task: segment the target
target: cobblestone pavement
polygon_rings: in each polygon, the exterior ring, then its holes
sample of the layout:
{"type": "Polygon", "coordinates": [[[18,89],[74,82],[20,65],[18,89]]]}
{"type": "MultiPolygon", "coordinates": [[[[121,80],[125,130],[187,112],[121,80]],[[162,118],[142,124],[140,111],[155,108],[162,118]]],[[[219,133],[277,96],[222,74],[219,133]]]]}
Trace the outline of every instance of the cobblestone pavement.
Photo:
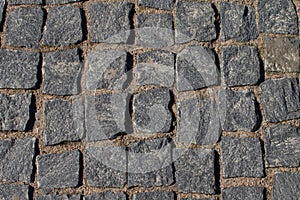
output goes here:
{"type": "Polygon", "coordinates": [[[300,60],[299,33],[300,1],[294,0],[175,0],[0,0],[0,35],[1,39],[0,62],[0,199],[75,200],[115,199],[120,200],[291,200],[300,200],[300,113],[299,90],[300,60]]]}

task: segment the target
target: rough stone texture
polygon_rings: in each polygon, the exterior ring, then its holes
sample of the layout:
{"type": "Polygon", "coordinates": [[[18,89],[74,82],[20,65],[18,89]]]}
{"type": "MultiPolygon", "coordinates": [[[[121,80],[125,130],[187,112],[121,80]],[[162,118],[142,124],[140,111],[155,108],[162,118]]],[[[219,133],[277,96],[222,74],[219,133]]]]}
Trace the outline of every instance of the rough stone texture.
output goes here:
{"type": "Polygon", "coordinates": [[[81,12],[80,8],[72,6],[60,6],[62,7],[57,6],[49,9],[48,12],[46,24],[44,30],[43,37],[42,41],[44,46],[65,46],[78,43],[82,41],[83,37],[82,21],[81,16],[81,12]]]}
{"type": "Polygon", "coordinates": [[[186,48],[177,55],[176,68],[176,72],[177,90],[181,91],[194,90],[219,84],[219,73],[218,69],[216,65],[214,52],[210,49],[206,47],[200,46],[191,46],[186,48]]]}
{"type": "Polygon", "coordinates": [[[125,2],[98,2],[91,4],[89,9],[90,15],[90,38],[91,42],[119,43],[126,43],[130,40],[131,32],[131,23],[134,5],[133,3],[125,2]]]}
{"type": "Polygon", "coordinates": [[[175,73],[175,54],[174,54],[170,52],[161,50],[156,50],[158,51],[151,51],[139,54],[138,55],[138,64],[136,69],[136,73],[137,79],[136,84],[141,86],[144,85],[158,85],[171,88],[172,87],[174,83],[175,73]]]}
{"type": "Polygon", "coordinates": [[[2,23],[4,19],[5,8],[6,2],[3,0],[1,1],[0,2],[0,25],[2,28],[2,23]]]}
{"type": "Polygon", "coordinates": [[[24,4],[22,5],[31,4],[42,4],[43,2],[43,0],[8,0],[8,4],[13,5],[19,5],[24,4]]]}
{"type": "Polygon", "coordinates": [[[4,199],[21,200],[29,200],[29,186],[27,185],[22,185],[20,184],[16,185],[0,184],[0,199],[4,199]]]}
{"type": "Polygon", "coordinates": [[[130,115],[129,110],[129,103],[131,95],[127,93],[116,93],[112,94],[105,94],[93,96],[86,96],[86,111],[85,115],[86,125],[86,141],[93,141],[111,139],[115,137],[120,134],[128,133],[132,133],[132,124],[130,115]]]}
{"type": "Polygon", "coordinates": [[[88,70],[86,74],[86,84],[88,89],[91,90],[100,89],[119,90],[127,88],[131,80],[131,75],[132,73],[131,68],[132,68],[131,64],[130,55],[126,51],[122,50],[95,50],[88,54],[88,70]]]}
{"type": "Polygon", "coordinates": [[[293,78],[282,78],[278,79],[274,79],[268,80],[262,83],[260,87],[262,91],[261,96],[262,103],[264,107],[265,114],[265,118],[267,122],[278,122],[291,119],[295,119],[300,117],[299,87],[298,86],[297,79],[293,78]]]}
{"type": "Polygon", "coordinates": [[[214,170],[215,154],[212,149],[175,149],[173,157],[174,159],[177,158],[174,163],[175,167],[175,174],[177,185],[177,191],[184,193],[198,193],[211,194],[215,194],[216,190],[216,183],[214,170]]]}
{"type": "Polygon", "coordinates": [[[287,125],[275,125],[264,130],[264,140],[266,156],[266,165],[269,167],[278,167],[282,166],[289,167],[300,167],[300,128],[295,126],[287,125]]]}
{"type": "Polygon", "coordinates": [[[143,200],[147,199],[152,200],[157,200],[161,199],[166,200],[175,200],[175,194],[172,192],[161,192],[157,191],[159,192],[150,192],[138,193],[133,195],[133,200],[143,200]]]}
{"type": "Polygon", "coordinates": [[[214,200],[216,199],[210,198],[180,198],[180,200],[214,200]]]}
{"type": "Polygon", "coordinates": [[[138,0],[138,2],[139,6],[143,6],[147,7],[160,9],[165,10],[173,10],[174,4],[174,0],[138,0]]]}
{"type": "Polygon", "coordinates": [[[48,4],[64,4],[76,2],[80,2],[82,0],[45,0],[45,3],[48,4]]]}
{"type": "Polygon", "coordinates": [[[45,120],[44,139],[44,145],[52,145],[68,141],[78,141],[82,139],[84,132],[83,122],[84,122],[83,104],[81,100],[76,99],[71,102],[62,100],[54,100],[46,101],[44,107],[45,120]]]}
{"type": "Polygon", "coordinates": [[[224,81],[227,86],[255,85],[260,78],[260,65],[257,48],[256,47],[242,46],[226,46],[222,48],[221,65],[221,70],[223,75],[224,81]]]}
{"type": "Polygon", "coordinates": [[[36,144],[36,138],[27,138],[23,139],[16,140],[8,139],[0,141],[0,181],[17,182],[32,182],[33,168],[36,144]]]}
{"type": "Polygon", "coordinates": [[[106,192],[99,193],[91,195],[86,196],[82,199],[85,200],[127,200],[126,194],[122,192],[119,192],[115,193],[110,191],[106,191],[106,192]]]}
{"type": "Polygon", "coordinates": [[[104,147],[93,147],[91,146],[86,149],[84,157],[84,172],[87,182],[88,186],[101,187],[112,187],[121,188],[125,185],[126,181],[126,169],[127,165],[126,156],[126,149],[123,147],[116,147],[112,146],[104,147]]]}
{"type": "Polygon", "coordinates": [[[144,14],[139,14],[137,17],[137,33],[136,44],[141,46],[145,48],[156,48],[169,47],[173,45],[174,41],[173,18],[172,15],[166,14],[150,14],[146,13],[144,14]]]}
{"type": "Polygon", "coordinates": [[[81,196],[79,195],[45,195],[41,196],[36,196],[36,200],[81,200],[81,196]]]}
{"type": "Polygon", "coordinates": [[[272,199],[275,200],[280,200],[284,199],[289,200],[293,200],[300,199],[300,173],[298,172],[285,172],[281,173],[276,173],[274,177],[274,179],[272,191],[272,199]]]}
{"type": "Polygon", "coordinates": [[[222,193],[222,200],[264,200],[264,188],[260,187],[248,187],[242,186],[240,187],[235,187],[224,189],[222,193]]]}
{"type": "Polygon", "coordinates": [[[173,175],[173,169],[171,156],[172,150],[172,140],[166,138],[160,139],[148,140],[132,143],[129,145],[128,156],[128,186],[131,187],[135,186],[148,187],[153,187],[166,186],[170,185],[175,181],[173,175]]]}
{"type": "Polygon", "coordinates": [[[183,0],[179,0],[176,4],[175,19],[175,39],[176,43],[185,43],[193,40],[202,41],[209,41],[213,40],[217,38],[215,23],[215,12],[211,3],[205,2],[187,1],[183,0]]]}
{"type": "Polygon", "coordinates": [[[28,51],[10,50],[6,50],[2,49],[4,50],[0,50],[0,88],[26,89],[32,88],[36,88],[37,78],[37,74],[40,57],[39,53],[30,52],[28,51]]]}
{"type": "Polygon", "coordinates": [[[259,110],[255,107],[257,103],[253,92],[247,90],[243,91],[235,91],[227,89],[225,90],[221,90],[218,95],[219,100],[218,105],[220,120],[222,126],[222,130],[227,131],[249,131],[247,132],[255,131],[260,123],[260,118],[258,114],[259,110]]]}
{"type": "Polygon", "coordinates": [[[225,41],[232,39],[236,41],[243,42],[245,42],[256,39],[258,37],[258,33],[256,25],[255,16],[255,11],[253,7],[240,4],[221,2],[220,5],[220,14],[222,29],[222,33],[221,38],[224,42],[225,41]]]}
{"type": "Polygon", "coordinates": [[[30,94],[20,94],[10,95],[0,94],[0,125],[1,123],[0,130],[3,131],[27,131],[29,127],[28,126],[30,120],[30,114],[31,110],[30,109],[32,99],[32,95],[30,94]]]}
{"type": "Polygon", "coordinates": [[[43,73],[44,77],[43,86],[43,93],[55,95],[74,95],[79,93],[80,89],[80,78],[83,67],[79,53],[79,51],[76,47],[75,49],[65,50],[52,52],[44,54],[43,63],[43,73]]]}
{"type": "Polygon", "coordinates": [[[279,34],[298,34],[297,15],[294,5],[291,0],[279,0],[275,1],[263,0],[259,0],[258,2],[259,24],[258,22],[260,32],[279,34]]]}
{"type": "Polygon", "coordinates": [[[300,72],[300,60],[299,56],[300,52],[300,45],[299,47],[300,42],[291,38],[280,38],[268,37],[264,37],[263,39],[265,51],[264,52],[264,66],[266,71],[283,72],[300,72]]]}
{"type": "Polygon", "coordinates": [[[167,132],[171,129],[172,123],[172,114],[169,108],[170,100],[171,102],[170,90],[165,88],[159,88],[155,89],[151,89],[138,94],[134,95],[133,102],[133,107],[134,117],[133,121],[134,127],[138,132],[154,133],[159,132],[167,132]]]}
{"type": "Polygon", "coordinates": [[[226,137],[222,137],[221,142],[221,155],[223,170],[223,178],[242,177],[263,177],[264,173],[262,149],[259,140],[252,138],[248,138],[226,137]]]}
{"type": "Polygon", "coordinates": [[[38,48],[40,39],[41,39],[44,14],[44,11],[39,6],[35,8],[19,8],[13,9],[7,17],[6,25],[5,40],[7,45],[12,46],[24,47],[33,48],[38,48]]]}
{"type": "Polygon", "coordinates": [[[41,155],[37,156],[37,184],[39,188],[57,188],[74,187],[78,186],[79,182],[80,164],[80,152],[77,150],[73,150],[71,151],[66,151],[62,153],[51,154],[41,155]]]}
{"type": "Polygon", "coordinates": [[[190,144],[199,144],[203,145],[216,144],[219,139],[221,133],[221,129],[218,112],[217,108],[216,103],[213,99],[199,99],[193,98],[195,99],[190,99],[177,103],[177,129],[176,138],[178,142],[182,142],[190,144]]]}

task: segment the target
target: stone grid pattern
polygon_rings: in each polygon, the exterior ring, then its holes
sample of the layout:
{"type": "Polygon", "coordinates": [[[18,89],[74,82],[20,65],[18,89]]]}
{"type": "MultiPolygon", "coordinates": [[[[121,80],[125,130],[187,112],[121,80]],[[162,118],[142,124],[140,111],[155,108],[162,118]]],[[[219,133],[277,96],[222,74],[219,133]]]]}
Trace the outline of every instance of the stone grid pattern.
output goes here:
{"type": "Polygon", "coordinates": [[[299,90],[300,66],[300,38],[299,33],[300,19],[300,0],[208,0],[204,2],[192,0],[19,0],[0,0],[0,195],[0,199],[27,199],[47,200],[53,199],[88,200],[100,199],[135,200],[232,200],[283,200],[300,199],[300,113],[299,90]]]}

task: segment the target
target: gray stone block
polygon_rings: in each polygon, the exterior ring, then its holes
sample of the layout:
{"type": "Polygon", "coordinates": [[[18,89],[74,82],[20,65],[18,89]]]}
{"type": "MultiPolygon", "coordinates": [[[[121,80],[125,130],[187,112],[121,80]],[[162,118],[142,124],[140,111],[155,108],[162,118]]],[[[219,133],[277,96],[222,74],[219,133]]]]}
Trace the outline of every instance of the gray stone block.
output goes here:
{"type": "Polygon", "coordinates": [[[217,199],[211,198],[180,198],[180,200],[215,200],[217,199]]]}
{"type": "Polygon", "coordinates": [[[0,125],[0,130],[5,131],[27,131],[27,129],[32,127],[28,127],[29,121],[31,120],[30,117],[30,112],[31,112],[30,108],[32,101],[32,95],[30,94],[20,94],[10,95],[0,94],[0,121],[1,127],[0,125]]]}
{"type": "Polygon", "coordinates": [[[37,195],[36,198],[36,200],[81,200],[81,196],[79,195],[45,195],[41,196],[37,195]]]}
{"type": "Polygon", "coordinates": [[[72,6],[59,6],[48,9],[48,12],[46,24],[44,30],[42,41],[43,45],[48,46],[56,46],[54,47],[63,46],[67,46],[72,44],[76,44],[82,41],[83,37],[82,21],[81,16],[81,12],[80,8],[72,6]]]}
{"type": "Polygon", "coordinates": [[[166,51],[160,50],[156,50],[158,51],[151,51],[139,54],[138,55],[138,64],[136,70],[137,82],[136,80],[137,85],[158,85],[171,88],[172,87],[174,83],[175,73],[175,56],[173,53],[166,51]]]}
{"type": "Polygon", "coordinates": [[[29,186],[27,185],[22,185],[20,184],[16,185],[0,184],[0,198],[3,199],[10,199],[15,200],[13,199],[22,200],[29,200],[29,186]]]}
{"type": "Polygon", "coordinates": [[[298,172],[284,172],[280,173],[276,173],[274,177],[274,179],[272,191],[272,199],[275,200],[284,200],[282,199],[289,200],[295,200],[300,199],[300,173],[298,172]]]}
{"type": "Polygon", "coordinates": [[[222,48],[221,65],[221,72],[223,75],[224,81],[227,86],[255,85],[259,81],[260,77],[260,65],[257,48],[248,46],[226,46],[222,48]]]}
{"type": "Polygon", "coordinates": [[[32,48],[38,48],[40,39],[41,39],[44,14],[43,9],[39,7],[33,8],[25,7],[27,8],[19,8],[13,9],[7,17],[6,24],[6,28],[5,39],[6,45],[11,46],[25,47],[32,48]]]}
{"type": "Polygon", "coordinates": [[[185,43],[193,40],[200,41],[209,41],[216,40],[217,36],[215,24],[215,16],[216,14],[213,7],[211,3],[207,2],[187,1],[183,0],[179,0],[176,4],[175,19],[175,39],[176,43],[185,43]]]}
{"type": "Polygon", "coordinates": [[[4,19],[5,8],[6,2],[3,0],[1,1],[0,2],[0,25],[2,28],[2,24],[4,19]]]}
{"type": "Polygon", "coordinates": [[[0,50],[0,88],[27,89],[36,88],[37,78],[37,74],[40,58],[40,54],[34,52],[14,50],[6,50],[2,49],[4,50],[0,50]]]}
{"type": "Polygon", "coordinates": [[[65,4],[77,2],[80,2],[82,0],[45,0],[45,3],[48,4],[65,4]]]}
{"type": "Polygon", "coordinates": [[[34,159],[36,148],[36,138],[27,138],[21,139],[16,140],[12,139],[8,139],[0,141],[0,180],[10,182],[26,182],[28,183],[33,181],[32,179],[33,171],[34,159]]]}
{"type": "Polygon", "coordinates": [[[80,99],[76,99],[70,102],[62,100],[54,100],[46,101],[44,107],[45,120],[44,139],[44,145],[51,145],[58,144],[62,142],[71,141],[78,141],[82,139],[84,134],[84,129],[83,125],[84,119],[83,103],[80,99]]]}
{"type": "Polygon", "coordinates": [[[297,15],[295,8],[295,6],[291,0],[281,0],[275,1],[263,0],[259,0],[258,2],[259,24],[258,22],[260,32],[279,34],[297,34],[298,32],[297,15]]]}
{"type": "Polygon", "coordinates": [[[61,153],[41,155],[37,156],[37,184],[38,188],[59,188],[74,187],[78,186],[79,182],[80,170],[80,152],[77,150],[71,150],[73,151],[68,151],[61,153]]]}
{"type": "Polygon", "coordinates": [[[161,199],[166,200],[175,200],[175,194],[172,192],[162,192],[158,191],[156,192],[150,192],[138,193],[133,195],[133,200],[143,200],[147,199],[152,200],[157,200],[161,199]]]}
{"type": "Polygon", "coordinates": [[[225,178],[240,177],[264,177],[264,171],[262,149],[261,145],[258,139],[252,138],[225,137],[222,137],[221,142],[221,153],[223,177],[225,178]]]}
{"type": "Polygon", "coordinates": [[[219,71],[216,65],[216,59],[213,51],[207,47],[199,46],[191,46],[186,48],[177,55],[176,68],[176,72],[177,90],[182,91],[195,90],[215,85],[219,84],[219,71]]]}
{"type": "Polygon", "coordinates": [[[234,187],[228,188],[223,190],[222,195],[222,200],[260,200],[264,200],[264,188],[260,187],[249,187],[241,186],[239,187],[234,187]]]}
{"type": "Polygon", "coordinates": [[[91,43],[92,42],[119,43],[126,43],[130,39],[131,33],[131,20],[134,7],[134,4],[129,2],[96,2],[91,4],[89,8],[90,18],[90,31],[89,29],[91,43]]]}
{"type": "Polygon", "coordinates": [[[265,114],[265,118],[267,122],[278,122],[291,119],[296,119],[300,117],[299,89],[297,79],[293,78],[281,78],[279,79],[271,79],[264,82],[260,85],[261,91],[262,91],[261,96],[262,103],[264,107],[265,114]]]}
{"type": "Polygon", "coordinates": [[[173,10],[174,4],[174,0],[139,0],[138,2],[139,6],[141,6],[153,8],[165,10],[173,10]]]}
{"type": "Polygon", "coordinates": [[[80,93],[80,84],[81,72],[83,68],[83,64],[79,54],[79,50],[76,48],[74,49],[57,51],[48,53],[44,53],[43,66],[43,74],[44,78],[43,87],[43,93],[55,95],[74,95],[80,93]]]}
{"type": "Polygon", "coordinates": [[[107,192],[103,192],[91,195],[88,195],[83,198],[83,200],[127,200],[126,194],[122,192],[117,192],[105,191],[107,192]]]}
{"type": "Polygon", "coordinates": [[[264,140],[266,156],[266,165],[269,167],[282,167],[280,166],[289,167],[300,167],[300,128],[295,126],[287,125],[275,125],[264,130],[264,140]]]}
{"type": "Polygon", "coordinates": [[[24,5],[29,4],[27,5],[32,4],[42,4],[43,2],[43,0],[8,0],[8,4],[13,5],[19,5],[23,4],[24,5]]]}

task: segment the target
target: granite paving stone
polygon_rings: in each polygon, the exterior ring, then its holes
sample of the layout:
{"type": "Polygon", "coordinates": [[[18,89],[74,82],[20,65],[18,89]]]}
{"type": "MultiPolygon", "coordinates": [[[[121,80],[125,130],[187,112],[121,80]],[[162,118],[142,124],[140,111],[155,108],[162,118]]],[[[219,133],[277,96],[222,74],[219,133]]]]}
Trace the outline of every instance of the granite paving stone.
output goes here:
{"type": "Polygon", "coordinates": [[[284,172],[280,173],[276,173],[274,177],[274,180],[272,190],[272,199],[275,200],[280,200],[284,199],[289,200],[293,200],[300,199],[300,173],[298,172],[284,172]]]}
{"type": "Polygon", "coordinates": [[[83,64],[81,60],[81,57],[79,53],[79,49],[75,48],[76,49],[62,50],[46,53],[44,53],[43,58],[43,93],[47,94],[58,95],[74,95],[80,93],[80,84],[81,72],[83,68],[83,64]]]}
{"type": "Polygon", "coordinates": [[[136,70],[136,74],[137,78],[136,84],[140,86],[147,85],[157,85],[170,88],[173,86],[175,77],[175,54],[172,53],[167,51],[161,50],[157,50],[155,51],[150,51],[139,54],[138,55],[138,62],[136,70]]]}
{"type": "Polygon", "coordinates": [[[84,134],[84,129],[83,125],[84,119],[83,107],[83,103],[80,99],[76,99],[71,101],[59,100],[49,100],[44,103],[45,122],[44,137],[44,145],[53,145],[69,141],[78,141],[82,139],[84,134]]]}
{"type": "Polygon", "coordinates": [[[176,4],[175,17],[175,39],[176,43],[185,43],[193,40],[200,41],[209,41],[216,40],[217,36],[215,24],[215,17],[216,13],[215,12],[212,4],[208,2],[187,1],[183,0],[178,0],[176,4]]]}
{"type": "Polygon", "coordinates": [[[28,127],[29,121],[32,120],[31,117],[31,111],[30,107],[32,102],[32,95],[30,94],[20,94],[10,95],[0,94],[0,121],[1,127],[0,125],[0,130],[5,131],[28,131],[27,129],[32,127],[28,127]]]}
{"type": "Polygon", "coordinates": [[[261,91],[261,100],[264,107],[265,117],[267,122],[278,122],[291,119],[296,119],[300,117],[299,89],[297,79],[293,78],[282,78],[278,79],[273,79],[267,80],[260,85],[261,91]]]}
{"type": "Polygon", "coordinates": [[[29,186],[27,185],[20,185],[22,184],[14,185],[4,184],[0,184],[0,198],[3,199],[9,199],[16,200],[14,199],[21,200],[29,200],[29,186]]]}
{"type": "Polygon", "coordinates": [[[59,188],[74,187],[78,186],[79,182],[80,170],[80,158],[81,156],[79,150],[74,150],[70,151],[65,151],[61,153],[57,153],[42,155],[37,156],[37,184],[38,188],[59,188]]]}
{"type": "Polygon", "coordinates": [[[264,140],[266,156],[266,165],[269,167],[282,167],[280,166],[289,167],[300,167],[300,128],[296,126],[279,124],[280,125],[274,125],[264,130],[264,140]]]}
{"type": "Polygon", "coordinates": [[[15,50],[10,50],[2,49],[0,52],[0,88],[24,89],[28,89],[35,88],[37,83],[37,76],[38,68],[40,60],[40,54],[34,52],[15,50]]]}
{"type": "Polygon", "coordinates": [[[255,11],[253,7],[240,4],[225,2],[221,2],[220,5],[220,14],[222,30],[221,37],[222,40],[225,41],[232,39],[232,40],[240,42],[247,42],[255,39],[258,37],[258,33],[256,25],[255,16],[255,11]]]}
{"type": "Polygon", "coordinates": [[[32,177],[33,173],[34,158],[36,151],[36,138],[26,138],[17,140],[11,139],[7,139],[0,141],[0,180],[10,182],[26,182],[28,183],[33,181],[32,177]]]}
{"type": "Polygon", "coordinates": [[[138,193],[133,195],[133,200],[143,200],[147,199],[156,200],[160,199],[169,200],[175,200],[175,194],[172,192],[162,192],[159,191],[155,192],[148,192],[138,193]]]}
{"type": "Polygon", "coordinates": [[[138,0],[138,2],[139,6],[143,6],[146,7],[159,9],[164,10],[173,10],[174,4],[174,0],[138,0]]]}
{"type": "Polygon", "coordinates": [[[44,30],[42,39],[43,45],[48,46],[67,46],[72,44],[76,44],[82,41],[83,37],[83,30],[82,25],[81,12],[80,8],[72,6],[57,6],[49,9],[48,11],[46,23],[44,30]]]}
{"type": "Polygon", "coordinates": [[[216,102],[212,98],[202,99],[192,98],[194,99],[188,99],[177,103],[177,129],[176,138],[178,142],[182,142],[190,144],[194,144],[209,145],[216,144],[221,134],[221,128],[216,102]]]}
{"type": "Polygon", "coordinates": [[[180,198],[180,200],[216,200],[213,198],[180,198]]]}
{"type": "Polygon", "coordinates": [[[5,10],[6,2],[2,0],[1,2],[0,0],[0,25],[2,28],[2,22],[3,24],[5,10]]]}
{"type": "Polygon", "coordinates": [[[46,5],[47,4],[51,4],[49,5],[54,4],[65,4],[77,2],[80,2],[82,0],[45,0],[46,5]]]}
{"type": "Polygon", "coordinates": [[[41,195],[43,196],[37,195],[36,198],[36,200],[81,200],[81,196],[79,195],[41,195]]]}
{"type": "Polygon", "coordinates": [[[89,9],[90,17],[89,24],[91,25],[89,30],[91,42],[118,43],[126,43],[130,40],[131,36],[131,32],[132,16],[133,12],[134,4],[129,2],[95,2],[90,5],[89,9]]]}
{"type": "Polygon", "coordinates": [[[8,0],[8,4],[13,5],[21,5],[21,4],[25,5],[29,4],[27,5],[34,4],[38,4],[38,5],[43,3],[43,0],[8,0]]]}
{"type": "Polygon", "coordinates": [[[220,79],[219,75],[219,71],[216,64],[216,58],[214,52],[210,49],[206,47],[200,46],[191,46],[186,48],[177,55],[176,66],[176,82],[178,91],[182,91],[195,90],[211,86],[218,85],[220,81],[218,80],[220,79]]]}
{"type": "Polygon", "coordinates": [[[39,44],[42,34],[42,29],[44,17],[44,12],[42,8],[38,7],[33,8],[29,7],[23,7],[19,8],[13,9],[7,17],[6,24],[5,41],[8,46],[26,47],[31,48],[38,48],[39,44]]]}
{"type": "Polygon", "coordinates": [[[226,46],[222,48],[221,63],[221,73],[223,74],[224,82],[227,86],[236,86],[251,85],[255,85],[259,81],[260,77],[260,64],[258,55],[258,51],[256,47],[244,46],[226,46]]]}
{"type": "Polygon", "coordinates": [[[242,186],[238,187],[233,187],[224,189],[222,193],[222,200],[260,200],[264,200],[264,188],[262,187],[249,187],[242,186]]]}
{"type": "Polygon", "coordinates": [[[282,0],[274,1],[264,0],[260,0],[258,2],[258,6],[259,22],[258,24],[260,32],[278,34],[297,34],[298,32],[297,15],[295,8],[295,6],[291,0],[282,0]]]}
{"type": "Polygon", "coordinates": [[[95,194],[84,196],[83,200],[113,200],[111,199],[116,200],[127,200],[126,194],[122,192],[117,192],[105,191],[107,192],[103,192],[95,194]]]}
{"type": "Polygon", "coordinates": [[[258,139],[252,138],[225,137],[222,137],[221,142],[221,153],[223,177],[225,178],[242,177],[264,177],[264,168],[263,161],[262,148],[260,143],[258,139]]]}

